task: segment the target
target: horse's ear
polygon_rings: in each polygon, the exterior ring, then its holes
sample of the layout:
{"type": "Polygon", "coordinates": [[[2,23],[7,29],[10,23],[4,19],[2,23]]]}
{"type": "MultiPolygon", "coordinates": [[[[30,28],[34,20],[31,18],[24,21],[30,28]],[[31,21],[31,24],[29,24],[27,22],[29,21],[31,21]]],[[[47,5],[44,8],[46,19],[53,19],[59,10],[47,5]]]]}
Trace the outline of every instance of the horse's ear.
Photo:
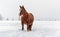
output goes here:
{"type": "Polygon", "coordinates": [[[24,7],[24,5],[21,6],[24,7]]]}
{"type": "Polygon", "coordinates": [[[22,7],[20,6],[19,6],[20,8],[22,7]]]}

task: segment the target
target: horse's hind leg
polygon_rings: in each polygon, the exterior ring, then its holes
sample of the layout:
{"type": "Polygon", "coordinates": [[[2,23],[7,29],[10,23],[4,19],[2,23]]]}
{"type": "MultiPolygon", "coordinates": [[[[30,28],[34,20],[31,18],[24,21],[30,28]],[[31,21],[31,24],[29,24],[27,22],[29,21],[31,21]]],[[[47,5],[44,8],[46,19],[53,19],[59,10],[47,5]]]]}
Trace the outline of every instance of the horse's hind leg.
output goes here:
{"type": "Polygon", "coordinates": [[[27,25],[27,31],[29,31],[29,25],[27,25]]]}
{"type": "Polygon", "coordinates": [[[32,23],[30,26],[29,24],[29,29],[31,32],[32,27],[32,23]]]}

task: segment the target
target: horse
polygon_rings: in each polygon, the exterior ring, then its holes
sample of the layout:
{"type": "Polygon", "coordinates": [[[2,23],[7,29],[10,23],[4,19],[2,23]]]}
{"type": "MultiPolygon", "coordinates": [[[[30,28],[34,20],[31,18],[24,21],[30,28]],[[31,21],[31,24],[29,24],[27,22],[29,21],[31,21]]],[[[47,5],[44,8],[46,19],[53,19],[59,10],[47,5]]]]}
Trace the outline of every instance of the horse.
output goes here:
{"type": "Polygon", "coordinates": [[[32,30],[32,26],[34,21],[34,17],[32,13],[28,13],[25,8],[24,6],[19,6],[19,12],[20,10],[19,16],[21,16],[21,18],[22,30],[24,30],[24,24],[27,25],[27,31],[31,31],[32,30]]]}

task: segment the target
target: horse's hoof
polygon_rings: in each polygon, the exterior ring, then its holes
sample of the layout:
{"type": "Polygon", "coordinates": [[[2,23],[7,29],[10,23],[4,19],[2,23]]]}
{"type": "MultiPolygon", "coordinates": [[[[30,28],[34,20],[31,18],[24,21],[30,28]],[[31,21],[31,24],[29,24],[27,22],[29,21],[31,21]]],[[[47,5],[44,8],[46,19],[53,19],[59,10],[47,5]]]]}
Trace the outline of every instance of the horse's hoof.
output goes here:
{"type": "Polygon", "coordinates": [[[22,31],[24,30],[23,28],[22,31]]]}
{"type": "Polygon", "coordinates": [[[27,32],[28,32],[32,30],[27,30],[27,32]]]}

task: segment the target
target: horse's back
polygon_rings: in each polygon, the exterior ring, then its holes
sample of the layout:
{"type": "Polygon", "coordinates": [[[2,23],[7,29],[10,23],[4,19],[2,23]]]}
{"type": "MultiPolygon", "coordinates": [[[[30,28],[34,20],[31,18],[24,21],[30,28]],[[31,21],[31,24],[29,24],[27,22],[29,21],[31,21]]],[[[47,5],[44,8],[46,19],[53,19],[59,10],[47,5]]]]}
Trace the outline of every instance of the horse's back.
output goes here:
{"type": "Polygon", "coordinates": [[[33,14],[31,13],[28,14],[33,16],[33,14]]]}
{"type": "Polygon", "coordinates": [[[32,13],[29,13],[29,15],[30,19],[34,19],[34,17],[32,13]]]}

